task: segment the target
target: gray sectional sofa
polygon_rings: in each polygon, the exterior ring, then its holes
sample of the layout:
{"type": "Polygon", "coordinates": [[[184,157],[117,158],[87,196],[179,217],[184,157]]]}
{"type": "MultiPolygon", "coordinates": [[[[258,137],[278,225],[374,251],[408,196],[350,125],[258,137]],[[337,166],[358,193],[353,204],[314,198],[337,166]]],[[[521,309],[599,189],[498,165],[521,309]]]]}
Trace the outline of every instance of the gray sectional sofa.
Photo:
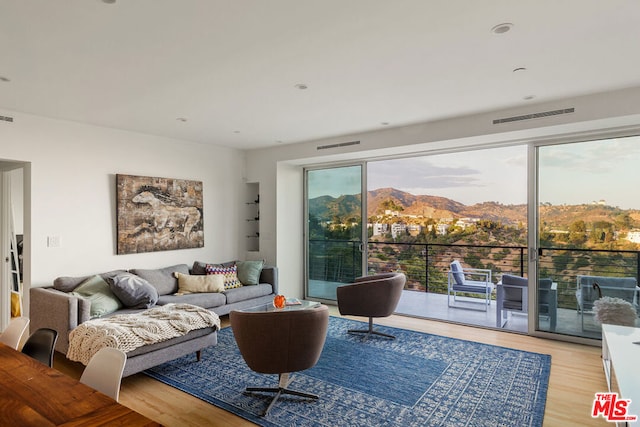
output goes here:
{"type": "MultiPolygon", "coordinates": [[[[144,279],[142,282],[151,284],[155,289],[153,298],[147,298],[144,304],[134,307],[123,306],[116,311],[100,317],[130,312],[138,312],[155,304],[184,303],[191,304],[206,308],[219,315],[225,315],[235,309],[241,309],[272,302],[274,296],[278,294],[278,272],[275,266],[262,266],[257,283],[217,292],[203,292],[178,295],[178,281],[176,273],[192,276],[201,276],[206,274],[207,263],[196,261],[191,268],[186,263],[157,269],[141,269],[117,270],[99,274],[106,282],[127,273],[131,277],[144,279]]],[[[76,293],[78,286],[94,276],[89,275],[80,277],[58,277],[51,287],[39,287],[30,289],[30,329],[49,328],[59,331],[56,350],[66,355],[69,347],[69,333],[81,323],[91,318],[91,300],[76,293]]],[[[217,332],[215,328],[193,330],[186,335],[158,343],[141,347],[127,353],[128,358],[123,376],[128,376],[154,366],[191,353],[198,353],[201,349],[217,344],[217,332]]],[[[236,262],[216,264],[222,266],[230,266],[236,262]]]]}

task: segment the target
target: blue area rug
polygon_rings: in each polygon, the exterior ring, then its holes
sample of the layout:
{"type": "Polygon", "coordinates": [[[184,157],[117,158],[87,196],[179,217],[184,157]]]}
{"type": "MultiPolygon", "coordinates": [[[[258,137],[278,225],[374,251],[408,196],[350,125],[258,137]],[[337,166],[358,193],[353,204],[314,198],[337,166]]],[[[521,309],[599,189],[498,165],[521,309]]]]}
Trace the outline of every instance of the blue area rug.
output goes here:
{"type": "Polygon", "coordinates": [[[346,333],[347,329],[365,327],[363,323],[331,316],[327,339],[321,358],[315,367],[292,375],[291,388],[320,395],[319,401],[304,400],[294,397],[281,397],[266,417],[260,417],[273,396],[268,394],[243,394],[246,386],[270,387],[277,386],[277,376],[254,373],[246,366],[238,350],[230,327],[220,331],[217,346],[206,349],[200,362],[190,355],[145,371],[147,375],[262,426],[542,426],[551,360],[550,356],[383,326],[378,327],[381,331],[395,335],[397,339],[393,341],[375,338],[366,340],[346,333]]]}

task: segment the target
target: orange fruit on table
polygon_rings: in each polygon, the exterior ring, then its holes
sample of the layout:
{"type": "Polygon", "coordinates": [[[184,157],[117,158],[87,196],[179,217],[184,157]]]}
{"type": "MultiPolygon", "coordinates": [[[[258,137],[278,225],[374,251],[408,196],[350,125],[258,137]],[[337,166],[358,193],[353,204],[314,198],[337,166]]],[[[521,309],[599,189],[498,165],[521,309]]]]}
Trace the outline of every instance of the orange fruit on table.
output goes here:
{"type": "Polygon", "coordinates": [[[273,304],[275,308],[284,308],[286,304],[286,299],[284,295],[277,295],[274,297],[273,304]]]}

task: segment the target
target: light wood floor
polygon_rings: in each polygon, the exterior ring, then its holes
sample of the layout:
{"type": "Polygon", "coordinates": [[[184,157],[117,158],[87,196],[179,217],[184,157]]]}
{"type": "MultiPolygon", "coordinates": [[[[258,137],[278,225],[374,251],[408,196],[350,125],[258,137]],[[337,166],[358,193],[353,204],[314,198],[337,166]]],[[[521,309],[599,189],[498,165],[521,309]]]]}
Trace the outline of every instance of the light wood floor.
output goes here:
{"type": "MultiPolygon", "coordinates": [[[[600,426],[611,425],[600,418],[594,419],[590,416],[594,393],[607,391],[600,355],[601,348],[531,337],[512,333],[468,327],[447,323],[393,315],[388,318],[375,320],[380,324],[523,350],[548,354],[552,355],[552,365],[544,419],[544,427],[567,426],[600,426]]],[[[120,397],[121,403],[166,426],[251,426],[255,425],[236,416],[141,374],[137,374],[123,379],[120,397]]],[[[83,366],[77,363],[67,361],[62,354],[56,354],[55,368],[76,378],[80,376],[83,366]]],[[[228,326],[228,316],[222,316],[222,327],[228,326]]],[[[330,307],[331,315],[338,315],[336,307],[330,307]]]]}

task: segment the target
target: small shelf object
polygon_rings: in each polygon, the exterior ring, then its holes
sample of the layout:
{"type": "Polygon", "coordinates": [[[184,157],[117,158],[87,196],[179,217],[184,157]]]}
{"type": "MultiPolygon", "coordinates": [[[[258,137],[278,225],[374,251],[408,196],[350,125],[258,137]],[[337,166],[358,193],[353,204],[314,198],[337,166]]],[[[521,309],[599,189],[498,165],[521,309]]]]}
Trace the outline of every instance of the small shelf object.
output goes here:
{"type": "Polygon", "coordinates": [[[247,242],[246,247],[247,251],[259,251],[260,245],[260,228],[259,224],[260,220],[260,210],[259,206],[260,202],[259,187],[259,183],[246,183],[246,203],[245,201],[246,208],[245,218],[246,228],[246,236],[247,242]]]}

